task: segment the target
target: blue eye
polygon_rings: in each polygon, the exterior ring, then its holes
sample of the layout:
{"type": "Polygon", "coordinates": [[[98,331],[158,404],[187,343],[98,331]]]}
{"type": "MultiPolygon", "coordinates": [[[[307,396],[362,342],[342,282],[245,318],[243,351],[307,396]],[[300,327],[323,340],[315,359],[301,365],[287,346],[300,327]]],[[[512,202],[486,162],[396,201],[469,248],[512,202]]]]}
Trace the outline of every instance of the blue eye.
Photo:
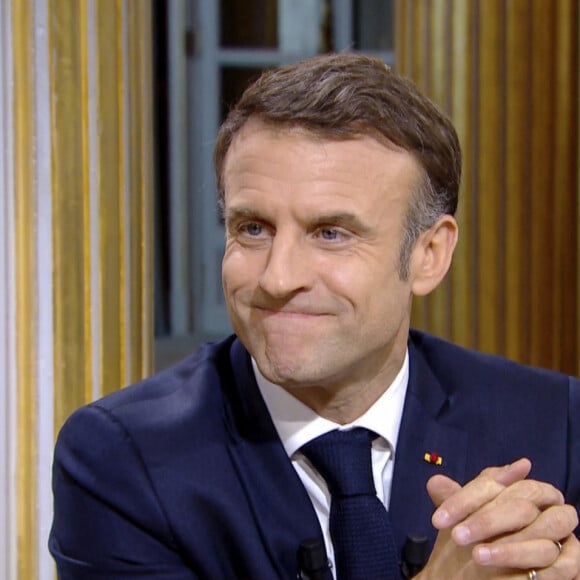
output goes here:
{"type": "Polygon", "coordinates": [[[250,236],[255,237],[253,236],[258,236],[263,232],[263,227],[261,224],[254,222],[245,224],[240,228],[242,232],[246,233],[250,236]]]}
{"type": "Polygon", "coordinates": [[[332,241],[338,239],[340,235],[340,233],[337,229],[333,228],[324,228],[320,230],[320,236],[324,239],[330,241],[332,241]]]}

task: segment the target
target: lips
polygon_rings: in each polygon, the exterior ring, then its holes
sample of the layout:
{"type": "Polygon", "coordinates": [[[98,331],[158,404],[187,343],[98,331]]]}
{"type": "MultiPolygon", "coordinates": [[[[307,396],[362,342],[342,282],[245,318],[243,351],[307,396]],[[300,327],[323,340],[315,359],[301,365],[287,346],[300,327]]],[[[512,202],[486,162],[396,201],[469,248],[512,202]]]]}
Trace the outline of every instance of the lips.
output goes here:
{"type": "Polygon", "coordinates": [[[273,316],[283,318],[304,318],[319,317],[324,315],[327,313],[316,310],[291,307],[279,308],[274,308],[263,306],[252,306],[253,310],[256,310],[266,316],[273,316]]]}

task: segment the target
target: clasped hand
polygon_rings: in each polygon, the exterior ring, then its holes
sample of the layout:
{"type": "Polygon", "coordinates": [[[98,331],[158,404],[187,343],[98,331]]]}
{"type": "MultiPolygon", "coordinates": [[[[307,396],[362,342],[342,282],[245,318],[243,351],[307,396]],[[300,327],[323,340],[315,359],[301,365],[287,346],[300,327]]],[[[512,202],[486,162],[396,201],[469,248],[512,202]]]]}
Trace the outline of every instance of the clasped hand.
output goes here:
{"type": "Polygon", "coordinates": [[[580,543],[573,533],[579,521],[575,507],[565,504],[561,492],[549,484],[526,478],[532,468],[529,460],[521,459],[510,465],[485,469],[480,475],[462,487],[456,482],[442,475],[433,476],[428,482],[427,490],[436,508],[431,522],[439,531],[430,559],[416,580],[478,580],[483,579],[506,580],[527,580],[532,577],[541,580],[580,580],[580,543]]]}

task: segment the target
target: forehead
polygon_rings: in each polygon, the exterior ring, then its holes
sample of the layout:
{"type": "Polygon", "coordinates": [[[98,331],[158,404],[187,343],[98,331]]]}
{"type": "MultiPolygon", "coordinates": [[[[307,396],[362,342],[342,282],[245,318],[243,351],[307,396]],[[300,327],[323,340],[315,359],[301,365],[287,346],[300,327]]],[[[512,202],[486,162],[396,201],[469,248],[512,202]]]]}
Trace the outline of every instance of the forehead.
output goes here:
{"type": "Polygon", "coordinates": [[[334,139],[319,135],[302,128],[292,127],[276,127],[256,119],[250,119],[235,136],[227,153],[224,164],[223,180],[226,192],[233,186],[240,186],[240,179],[243,183],[272,179],[287,183],[316,182],[322,185],[327,182],[365,188],[386,186],[397,189],[414,189],[423,174],[418,162],[412,154],[384,140],[368,135],[360,135],[345,139],[334,139]]]}

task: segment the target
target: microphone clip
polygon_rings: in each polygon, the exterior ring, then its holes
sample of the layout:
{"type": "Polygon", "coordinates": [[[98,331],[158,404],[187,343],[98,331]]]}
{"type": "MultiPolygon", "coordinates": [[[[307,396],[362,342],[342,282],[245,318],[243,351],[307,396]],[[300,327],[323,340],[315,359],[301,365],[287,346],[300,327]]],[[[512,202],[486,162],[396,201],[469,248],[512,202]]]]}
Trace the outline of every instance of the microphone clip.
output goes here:
{"type": "Polygon", "coordinates": [[[304,540],[300,542],[297,553],[298,573],[297,580],[325,580],[326,574],[330,567],[328,558],[326,552],[324,541],[318,538],[304,540]]]}
{"type": "Polygon", "coordinates": [[[405,579],[409,579],[414,577],[420,572],[427,562],[429,557],[429,549],[427,536],[412,534],[408,534],[403,550],[401,570],[405,579]]]}

